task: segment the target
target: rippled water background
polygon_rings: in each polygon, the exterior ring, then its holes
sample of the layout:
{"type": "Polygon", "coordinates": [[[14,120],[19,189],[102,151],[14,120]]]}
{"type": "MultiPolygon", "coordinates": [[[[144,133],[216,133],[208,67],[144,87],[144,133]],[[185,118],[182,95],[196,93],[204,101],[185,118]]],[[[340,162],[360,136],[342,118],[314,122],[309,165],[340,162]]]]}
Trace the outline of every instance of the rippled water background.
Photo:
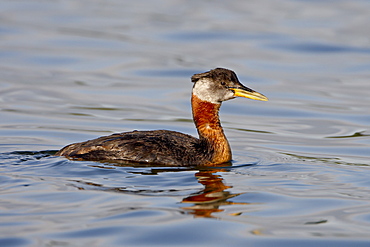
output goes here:
{"type": "Polygon", "coordinates": [[[272,1],[168,1],[164,0],[144,1],[83,1],[3,0],[0,4],[0,246],[303,246],[370,246],[370,30],[370,2],[365,0],[341,1],[272,1]],[[197,135],[192,122],[189,99],[191,87],[190,75],[220,66],[235,70],[242,82],[269,97],[269,103],[240,99],[224,103],[220,115],[234,154],[233,167],[203,170],[150,167],[134,167],[104,163],[71,161],[51,154],[66,144],[133,129],[169,129],[197,135]]]}

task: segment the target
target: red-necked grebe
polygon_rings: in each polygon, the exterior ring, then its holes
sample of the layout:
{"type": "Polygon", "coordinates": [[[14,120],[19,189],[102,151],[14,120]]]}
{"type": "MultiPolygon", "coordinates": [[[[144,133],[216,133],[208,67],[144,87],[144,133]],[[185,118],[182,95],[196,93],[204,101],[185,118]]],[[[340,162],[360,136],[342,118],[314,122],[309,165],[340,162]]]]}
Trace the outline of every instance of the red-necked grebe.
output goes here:
{"type": "Polygon", "coordinates": [[[230,146],[221,126],[218,114],[222,102],[237,97],[243,97],[257,100],[268,101],[267,97],[241,84],[233,71],[222,68],[217,68],[206,72],[193,75],[191,79],[194,84],[193,86],[191,99],[193,118],[199,135],[199,139],[186,134],[168,130],[136,131],[113,134],[84,142],[71,144],[58,151],[56,155],[79,160],[104,161],[121,161],[145,163],[172,166],[195,166],[199,165],[210,166],[224,163],[230,161],[232,157],[230,146]]]}

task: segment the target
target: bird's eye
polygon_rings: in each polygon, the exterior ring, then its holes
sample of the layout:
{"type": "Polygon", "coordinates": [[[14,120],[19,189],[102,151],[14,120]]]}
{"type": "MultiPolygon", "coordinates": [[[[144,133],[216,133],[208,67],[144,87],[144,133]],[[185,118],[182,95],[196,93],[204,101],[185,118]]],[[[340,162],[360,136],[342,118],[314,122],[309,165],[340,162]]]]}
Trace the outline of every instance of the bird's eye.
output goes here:
{"type": "Polygon", "coordinates": [[[221,85],[225,86],[227,84],[223,81],[222,80],[221,85]]]}

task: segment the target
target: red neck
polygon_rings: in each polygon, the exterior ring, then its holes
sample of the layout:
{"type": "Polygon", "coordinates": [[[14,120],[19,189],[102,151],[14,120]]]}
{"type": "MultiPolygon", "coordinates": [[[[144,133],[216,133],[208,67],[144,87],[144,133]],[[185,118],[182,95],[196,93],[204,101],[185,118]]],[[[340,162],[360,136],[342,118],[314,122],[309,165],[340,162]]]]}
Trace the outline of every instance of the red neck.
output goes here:
{"type": "Polygon", "coordinates": [[[231,160],[231,150],[228,142],[221,126],[218,114],[221,104],[216,104],[201,100],[193,94],[191,99],[192,105],[193,117],[199,136],[200,140],[205,140],[210,148],[214,151],[213,164],[226,162],[231,160]]]}

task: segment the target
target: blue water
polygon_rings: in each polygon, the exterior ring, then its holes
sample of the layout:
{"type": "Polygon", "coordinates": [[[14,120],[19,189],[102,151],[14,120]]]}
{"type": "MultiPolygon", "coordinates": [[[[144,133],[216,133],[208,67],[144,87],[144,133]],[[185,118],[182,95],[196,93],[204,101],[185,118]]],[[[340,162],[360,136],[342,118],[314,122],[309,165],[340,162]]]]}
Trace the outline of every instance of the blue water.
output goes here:
{"type": "Polygon", "coordinates": [[[0,9],[0,246],[311,246],[370,246],[370,110],[370,34],[368,30],[370,2],[366,1],[149,1],[35,1],[1,1],[0,9]],[[152,129],[171,129],[196,136],[190,109],[191,75],[217,67],[226,67],[234,70],[244,84],[266,95],[271,101],[265,102],[237,99],[224,103],[219,114],[233,151],[233,166],[207,169],[164,167],[136,167],[125,164],[73,161],[53,156],[54,152],[67,144],[117,132],[152,129]]]}

